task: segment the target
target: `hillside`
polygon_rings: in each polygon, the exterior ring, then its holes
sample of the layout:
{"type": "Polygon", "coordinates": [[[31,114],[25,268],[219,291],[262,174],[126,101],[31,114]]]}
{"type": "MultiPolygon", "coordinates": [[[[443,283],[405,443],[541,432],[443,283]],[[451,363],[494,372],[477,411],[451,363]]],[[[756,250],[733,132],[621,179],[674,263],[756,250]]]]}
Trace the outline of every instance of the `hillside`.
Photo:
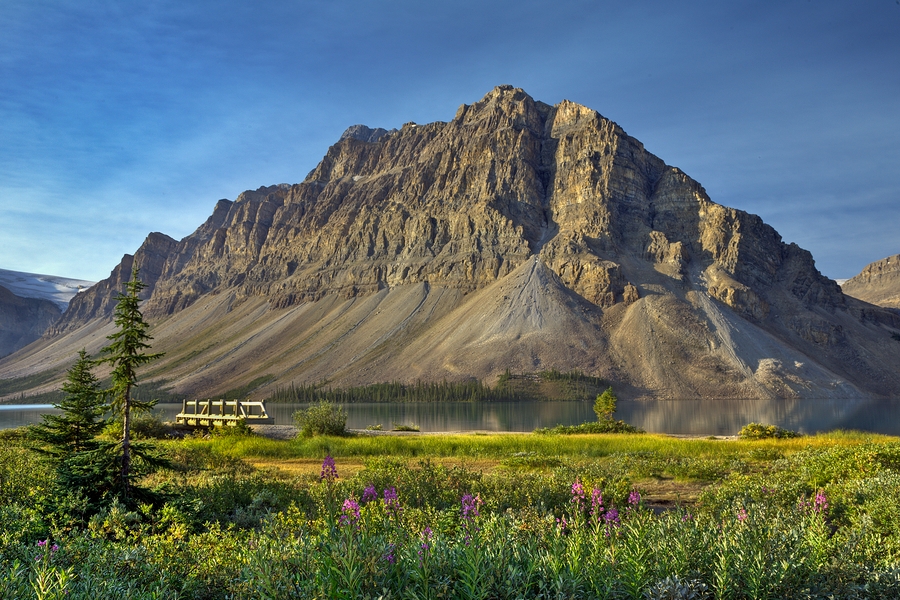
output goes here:
{"type": "Polygon", "coordinates": [[[856,276],[848,280],[841,286],[844,293],[860,300],[883,307],[900,309],[900,255],[894,255],[872,263],[868,265],[856,276]]]}
{"type": "Polygon", "coordinates": [[[0,362],[0,377],[9,379],[63,371],[81,346],[95,353],[111,329],[112,300],[135,260],[148,287],[143,311],[153,326],[154,350],[167,353],[145,373],[181,394],[209,397],[260,380],[257,397],[287,385],[322,382],[342,386],[374,383],[481,379],[493,384],[502,373],[576,369],[614,383],[622,397],[849,398],[892,395],[900,388],[900,355],[895,337],[900,331],[900,316],[844,295],[837,283],[819,274],[809,252],[786,242],[757,216],[713,203],[699,183],[645,150],[642,144],[592,109],[567,101],[551,107],[510,86],[499,86],[473,105],[461,105],[452,121],[406,126],[395,132],[352,126],[301,184],[264,187],[218,203],[206,222],[180,242],[155,232],[104,281],[76,297],[50,335],[0,362]]]}

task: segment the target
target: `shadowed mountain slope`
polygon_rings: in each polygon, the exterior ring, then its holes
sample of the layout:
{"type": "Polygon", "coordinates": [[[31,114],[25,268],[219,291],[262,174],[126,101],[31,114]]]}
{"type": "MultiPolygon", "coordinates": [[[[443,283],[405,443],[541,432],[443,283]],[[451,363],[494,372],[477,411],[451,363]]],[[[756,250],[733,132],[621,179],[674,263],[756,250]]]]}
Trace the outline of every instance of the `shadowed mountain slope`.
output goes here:
{"type": "Polygon", "coordinates": [[[79,296],[48,336],[0,363],[0,377],[9,378],[55,369],[62,372],[79,347],[100,348],[111,316],[111,300],[135,260],[148,287],[143,311],[153,325],[154,350],[168,353],[145,374],[187,395],[213,395],[257,381],[257,397],[294,382],[346,385],[378,382],[480,378],[492,383],[504,370],[578,369],[607,378],[629,397],[852,397],[890,395],[900,389],[899,315],[845,296],[835,282],[820,275],[809,252],[787,243],[757,216],[713,203],[698,183],[645,150],[642,144],[593,110],[568,101],[550,107],[509,86],[499,86],[473,105],[462,105],[450,123],[407,124],[396,132],[352,126],[301,184],[258,188],[217,204],[209,220],[181,242],[153,233],[133,257],[127,255],[107,280],[79,296]]]}

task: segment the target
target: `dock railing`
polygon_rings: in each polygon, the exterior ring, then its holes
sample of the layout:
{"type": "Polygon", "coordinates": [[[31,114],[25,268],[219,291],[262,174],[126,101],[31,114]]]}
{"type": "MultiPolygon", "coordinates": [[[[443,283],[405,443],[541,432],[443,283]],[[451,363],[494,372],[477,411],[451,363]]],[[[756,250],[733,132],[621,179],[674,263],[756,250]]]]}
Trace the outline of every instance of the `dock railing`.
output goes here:
{"type": "Polygon", "coordinates": [[[275,420],[268,415],[263,401],[219,400],[183,400],[181,412],[175,418],[176,424],[198,427],[227,426],[233,426],[242,420],[248,424],[273,424],[275,420]]]}

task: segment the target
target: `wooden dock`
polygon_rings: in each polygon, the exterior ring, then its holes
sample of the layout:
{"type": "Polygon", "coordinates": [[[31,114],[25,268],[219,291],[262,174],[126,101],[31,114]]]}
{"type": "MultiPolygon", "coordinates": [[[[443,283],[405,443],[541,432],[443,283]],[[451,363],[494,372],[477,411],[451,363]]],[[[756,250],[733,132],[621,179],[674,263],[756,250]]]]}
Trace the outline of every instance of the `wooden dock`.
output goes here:
{"type": "Polygon", "coordinates": [[[274,419],[267,414],[264,402],[260,401],[196,400],[183,400],[182,410],[175,418],[176,424],[197,427],[233,426],[243,421],[249,424],[274,424],[274,419]]]}

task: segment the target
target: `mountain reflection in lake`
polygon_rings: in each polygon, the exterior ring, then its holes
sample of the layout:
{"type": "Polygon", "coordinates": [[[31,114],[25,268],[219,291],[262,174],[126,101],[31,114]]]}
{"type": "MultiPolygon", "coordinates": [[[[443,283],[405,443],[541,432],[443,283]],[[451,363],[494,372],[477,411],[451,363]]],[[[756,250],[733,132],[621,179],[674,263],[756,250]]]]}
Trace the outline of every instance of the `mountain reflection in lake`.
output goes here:
{"type": "MultiPolygon", "coordinates": [[[[664,400],[620,401],[615,417],[650,432],[699,435],[736,435],[743,425],[752,422],[771,424],[805,433],[813,433],[838,429],[853,429],[900,436],[900,399],[872,401],[844,400],[752,400],[706,399],[702,400],[664,400]]],[[[499,403],[437,402],[433,403],[364,403],[343,405],[348,415],[347,428],[360,429],[379,424],[388,431],[396,424],[417,425],[423,432],[468,431],[474,430],[523,432],[559,424],[572,425],[595,419],[591,402],[521,402],[499,403]]],[[[0,430],[39,422],[41,413],[53,412],[50,406],[0,405],[0,430]]],[[[266,408],[277,424],[293,424],[292,414],[309,404],[269,404],[266,408]]],[[[159,404],[154,411],[163,420],[173,420],[182,404],[159,404]]]]}

